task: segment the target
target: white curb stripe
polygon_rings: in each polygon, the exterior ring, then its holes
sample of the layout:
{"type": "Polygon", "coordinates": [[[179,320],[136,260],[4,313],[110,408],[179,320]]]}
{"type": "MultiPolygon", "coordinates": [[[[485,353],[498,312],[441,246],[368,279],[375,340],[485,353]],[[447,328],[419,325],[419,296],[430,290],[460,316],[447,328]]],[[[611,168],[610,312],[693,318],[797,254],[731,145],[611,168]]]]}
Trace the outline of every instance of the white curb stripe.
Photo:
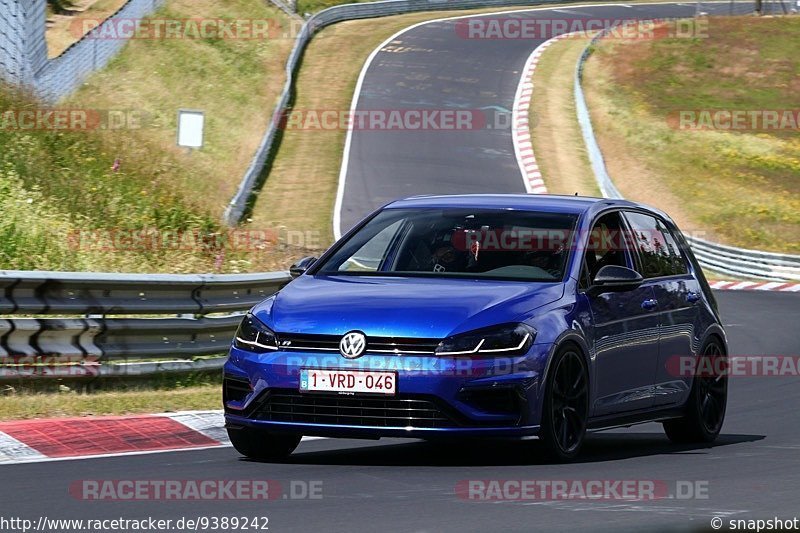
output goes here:
{"type": "Polygon", "coordinates": [[[528,115],[534,87],[532,76],[543,50],[553,41],[563,37],[558,36],[540,44],[532,51],[523,67],[512,107],[512,123],[516,125],[512,131],[512,140],[518,164],[526,190],[530,194],[546,194],[547,190],[541,178],[532,146],[528,115]]]}
{"type": "Polygon", "coordinates": [[[754,290],[764,291],[765,290],[775,290],[788,284],[784,282],[769,282],[755,287],[754,286],[754,290]]]}
{"type": "Polygon", "coordinates": [[[792,292],[800,292],[800,283],[774,282],[737,281],[715,281],[711,280],[709,284],[711,288],[716,290],[757,291],[792,292]]]}
{"type": "Polygon", "coordinates": [[[512,137],[517,160],[526,190],[530,194],[547,194],[548,190],[543,180],[532,146],[529,125],[529,109],[534,87],[532,77],[539,60],[548,47],[555,42],[570,37],[573,33],[565,33],[552,38],[542,43],[532,51],[523,68],[514,101],[512,115],[512,123],[516,125],[512,133],[512,137]]]}
{"type": "Polygon", "coordinates": [[[45,459],[47,457],[36,450],[3,432],[0,432],[0,464],[9,464],[21,462],[27,462],[45,459]]]}
{"type": "Polygon", "coordinates": [[[229,440],[224,425],[224,412],[220,410],[212,411],[184,411],[173,413],[165,413],[163,415],[184,425],[191,429],[208,437],[222,444],[228,444],[229,440]]]}

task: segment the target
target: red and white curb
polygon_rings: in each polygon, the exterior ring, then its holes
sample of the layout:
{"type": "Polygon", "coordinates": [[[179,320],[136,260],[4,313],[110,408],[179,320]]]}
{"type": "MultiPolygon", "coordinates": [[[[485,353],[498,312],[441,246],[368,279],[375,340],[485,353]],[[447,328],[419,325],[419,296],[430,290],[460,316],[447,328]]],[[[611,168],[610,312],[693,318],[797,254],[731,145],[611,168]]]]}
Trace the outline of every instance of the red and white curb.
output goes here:
{"type": "Polygon", "coordinates": [[[532,76],[542,54],[550,45],[559,40],[569,37],[572,34],[562,34],[545,41],[535,48],[527,60],[523,68],[515,96],[512,114],[512,135],[516,158],[522,175],[526,190],[530,194],[544,194],[548,192],[535,157],[531,141],[529,118],[529,109],[534,87],[532,76]]]}
{"type": "Polygon", "coordinates": [[[203,449],[230,445],[224,426],[223,410],[215,411],[187,411],[172,413],[138,415],[24,420],[0,422],[0,464],[24,463],[83,458],[90,458],[196,449],[203,449]]]}
{"type": "MultiPolygon", "coordinates": [[[[0,422],[0,465],[66,460],[110,457],[226,447],[231,445],[224,427],[224,414],[222,410],[200,410],[155,414],[23,420],[0,422]]],[[[323,437],[304,437],[302,441],[319,440],[323,437]]]]}
{"type": "Polygon", "coordinates": [[[782,282],[768,282],[746,281],[710,281],[709,283],[712,289],[721,290],[754,291],[771,291],[796,293],[800,292],[800,283],[782,282]]]}

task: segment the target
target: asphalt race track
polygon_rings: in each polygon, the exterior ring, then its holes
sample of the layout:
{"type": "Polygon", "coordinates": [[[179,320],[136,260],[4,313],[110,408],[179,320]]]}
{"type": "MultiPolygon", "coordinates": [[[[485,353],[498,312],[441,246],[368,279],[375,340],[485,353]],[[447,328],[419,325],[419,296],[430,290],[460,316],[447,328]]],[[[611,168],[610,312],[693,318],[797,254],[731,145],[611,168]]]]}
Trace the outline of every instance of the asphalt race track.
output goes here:
{"type": "MultiPolygon", "coordinates": [[[[305,441],[285,464],[247,462],[230,448],[11,465],[0,468],[0,500],[4,514],[33,519],[114,519],[226,517],[268,517],[270,531],[547,531],[587,529],[616,531],[708,529],[713,516],[752,519],[797,516],[800,485],[800,426],[797,412],[800,396],[797,377],[731,378],[727,419],[719,440],[711,448],[670,444],[657,423],[591,435],[578,462],[566,466],[541,462],[538,443],[433,444],[395,439],[377,441],[321,440],[305,441]],[[279,481],[285,489],[293,482],[322,482],[321,498],[260,501],[86,501],[69,494],[72,483],[88,479],[123,480],[266,479],[279,481]],[[471,479],[592,480],[655,480],[672,488],[680,481],[707,488],[707,498],[668,498],[646,501],[588,500],[479,502],[465,500],[455,493],[458,482],[471,479]]],[[[412,194],[458,192],[524,192],[524,187],[513,152],[510,129],[463,132],[354,132],[344,191],[342,217],[344,229],[373,208],[393,198],[412,194]]],[[[363,81],[359,108],[387,109],[456,106],[470,110],[490,106],[511,107],[521,67],[537,41],[469,41],[458,38],[448,22],[438,22],[411,29],[390,47],[404,46],[401,54],[385,48],[376,56],[363,81]]],[[[800,307],[797,295],[754,291],[716,292],[733,355],[800,355],[800,307]]],[[[506,15],[521,17],[674,17],[694,14],[694,4],[677,5],[574,8],[506,15]]],[[[728,12],[728,4],[704,4],[704,11],[728,12]]]]}
{"type": "MultiPolygon", "coordinates": [[[[0,499],[6,516],[62,518],[172,518],[206,516],[268,516],[270,531],[532,531],[576,530],[582,528],[614,530],[683,530],[707,527],[713,516],[746,518],[791,517],[798,514],[797,495],[800,484],[800,430],[797,413],[800,397],[797,377],[731,378],[728,414],[722,435],[712,448],[670,445],[658,424],[650,424],[591,435],[578,462],[564,466],[540,462],[537,442],[438,445],[396,439],[376,441],[340,440],[316,440],[303,443],[286,464],[262,464],[241,459],[232,448],[14,465],[0,467],[0,499]],[[279,481],[286,491],[291,481],[322,482],[321,499],[304,500],[171,502],[151,501],[120,502],[79,500],[68,493],[70,483],[87,479],[185,480],[190,479],[267,479],[279,481]],[[456,483],[468,479],[607,480],[657,480],[671,486],[677,481],[699,481],[707,487],[708,499],[662,499],[636,502],[610,501],[476,502],[457,497],[456,483]]],[[[796,295],[773,293],[717,292],[733,354],[799,354],[800,344],[796,330],[800,315],[796,295]]]]}
{"type": "MultiPolygon", "coordinates": [[[[424,194],[467,193],[526,193],[513,148],[511,128],[502,121],[502,114],[512,108],[522,68],[531,52],[546,39],[464,39],[464,20],[450,19],[416,26],[385,42],[364,73],[357,102],[357,110],[449,110],[454,109],[476,111],[487,115],[486,127],[454,130],[390,130],[354,129],[345,152],[344,185],[340,184],[340,229],[345,232],[371,211],[397,198],[424,194]]],[[[696,3],[681,4],[582,6],[538,10],[483,16],[496,20],[514,17],[568,20],[588,19],[617,20],[692,17],[696,10],[696,3]]],[[[731,8],[729,3],[704,3],[702,9],[709,13],[728,14],[731,8]]],[[[751,12],[752,5],[736,4],[735,12],[751,12]]]]}

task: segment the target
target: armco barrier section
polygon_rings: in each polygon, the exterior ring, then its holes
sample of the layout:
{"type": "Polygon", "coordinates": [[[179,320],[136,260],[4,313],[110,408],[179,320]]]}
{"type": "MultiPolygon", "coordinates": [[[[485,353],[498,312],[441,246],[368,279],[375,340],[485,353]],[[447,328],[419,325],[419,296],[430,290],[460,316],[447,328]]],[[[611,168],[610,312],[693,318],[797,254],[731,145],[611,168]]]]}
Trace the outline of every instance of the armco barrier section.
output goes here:
{"type": "MultiPolygon", "coordinates": [[[[744,249],[711,242],[700,238],[687,236],[687,240],[691,246],[694,254],[703,267],[724,274],[740,277],[746,277],[780,281],[800,281],[800,256],[744,249]]],[[[597,142],[582,87],[583,67],[596,42],[604,36],[605,32],[601,32],[591,40],[580,57],[576,66],[574,78],[574,91],[576,106],[576,112],[591,165],[598,185],[604,197],[613,198],[623,198],[608,173],[603,156],[597,142]]]]}
{"type": "Polygon", "coordinates": [[[143,375],[163,371],[220,368],[225,358],[195,359],[204,356],[224,354],[245,311],[283,287],[292,278],[284,272],[222,275],[154,275],[0,271],[0,322],[0,380],[42,377],[122,376],[143,375]],[[75,315],[67,318],[51,315],[75,315]]]}

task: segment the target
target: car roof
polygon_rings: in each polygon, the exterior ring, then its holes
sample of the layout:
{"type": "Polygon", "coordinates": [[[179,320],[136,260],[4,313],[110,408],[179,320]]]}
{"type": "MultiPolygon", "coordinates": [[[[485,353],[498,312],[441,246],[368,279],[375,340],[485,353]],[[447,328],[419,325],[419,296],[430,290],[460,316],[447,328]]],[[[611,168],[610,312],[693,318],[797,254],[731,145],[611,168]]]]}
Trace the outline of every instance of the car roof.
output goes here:
{"type": "Polygon", "coordinates": [[[464,194],[462,195],[444,195],[416,196],[392,202],[385,208],[445,208],[449,207],[530,210],[576,214],[581,214],[590,210],[594,207],[602,208],[611,207],[644,207],[649,210],[653,209],[626,200],[580,196],[551,195],[547,194],[464,194]]]}

